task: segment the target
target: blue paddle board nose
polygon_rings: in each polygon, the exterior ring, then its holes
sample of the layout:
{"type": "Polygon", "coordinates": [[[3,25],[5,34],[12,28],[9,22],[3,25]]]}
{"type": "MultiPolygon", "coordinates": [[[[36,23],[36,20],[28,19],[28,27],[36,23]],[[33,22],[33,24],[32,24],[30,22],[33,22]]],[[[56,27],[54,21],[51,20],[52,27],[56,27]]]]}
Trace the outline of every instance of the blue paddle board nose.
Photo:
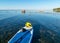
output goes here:
{"type": "Polygon", "coordinates": [[[20,30],[7,42],[9,43],[31,43],[32,38],[33,34],[33,29],[29,30],[31,31],[27,30],[23,30],[25,31],[20,30]]]}

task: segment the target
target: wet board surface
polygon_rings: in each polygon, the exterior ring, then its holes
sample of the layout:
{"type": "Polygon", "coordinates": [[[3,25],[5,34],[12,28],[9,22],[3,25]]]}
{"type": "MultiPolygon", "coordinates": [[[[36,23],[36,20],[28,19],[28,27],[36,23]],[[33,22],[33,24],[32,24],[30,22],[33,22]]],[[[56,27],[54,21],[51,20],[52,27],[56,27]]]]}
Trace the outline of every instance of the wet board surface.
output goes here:
{"type": "Polygon", "coordinates": [[[21,32],[19,31],[7,42],[10,43],[30,43],[33,35],[33,29],[30,31],[26,30],[25,32],[21,32]]]}

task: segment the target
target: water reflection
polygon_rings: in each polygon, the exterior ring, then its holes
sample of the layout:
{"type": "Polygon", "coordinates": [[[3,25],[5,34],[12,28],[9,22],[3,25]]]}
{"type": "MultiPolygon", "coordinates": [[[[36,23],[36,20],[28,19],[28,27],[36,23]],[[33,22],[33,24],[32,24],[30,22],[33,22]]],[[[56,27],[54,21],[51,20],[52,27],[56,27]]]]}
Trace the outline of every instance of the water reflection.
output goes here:
{"type": "MultiPolygon", "coordinates": [[[[4,19],[0,21],[0,43],[7,43],[10,38],[13,36],[20,28],[23,27],[26,21],[28,21],[31,22],[33,26],[33,29],[34,29],[34,33],[33,33],[33,39],[32,39],[32,43],[60,43],[60,36],[58,32],[60,31],[59,27],[58,29],[56,29],[57,27],[56,27],[56,24],[54,24],[54,23],[52,24],[52,20],[54,20],[54,19],[51,18],[48,19],[48,17],[47,17],[48,15],[46,17],[38,14],[37,15],[32,14],[32,15],[29,16],[29,15],[18,15],[19,16],[11,17],[11,18],[4,19]],[[50,19],[50,21],[49,22],[47,22],[50,19]],[[56,31],[54,29],[56,29],[56,31]],[[51,19],[52,19],[52,20],[51,19]],[[58,31],[59,30],[59,31],[58,31]]],[[[51,16],[51,15],[50,16],[51,16]]],[[[56,20],[55,20],[56,21],[56,20]]],[[[55,22],[56,23],[56,22],[55,22]]],[[[58,25],[59,26],[59,25],[58,25]]]]}

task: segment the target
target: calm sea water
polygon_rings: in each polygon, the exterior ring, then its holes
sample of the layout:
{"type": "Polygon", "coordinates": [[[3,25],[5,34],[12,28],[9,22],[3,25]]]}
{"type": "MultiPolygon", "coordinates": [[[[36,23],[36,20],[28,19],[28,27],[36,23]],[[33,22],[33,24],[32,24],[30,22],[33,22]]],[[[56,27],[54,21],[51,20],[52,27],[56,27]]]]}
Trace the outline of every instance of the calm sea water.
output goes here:
{"type": "Polygon", "coordinates": [[[4,13],[1,13],[0,11],[0,43],[7,43],[10,38],[19,30],[20,30],[21,27],[24,27],[26,21],[27,22],[31,22],[33,26],[34,31],[32,41],[32,43],[60,43],[60,14],[56,13],[25,13],[25,14],[14,12],[13,13],[11,12],[6,13],[8,12],[4,13]]]}

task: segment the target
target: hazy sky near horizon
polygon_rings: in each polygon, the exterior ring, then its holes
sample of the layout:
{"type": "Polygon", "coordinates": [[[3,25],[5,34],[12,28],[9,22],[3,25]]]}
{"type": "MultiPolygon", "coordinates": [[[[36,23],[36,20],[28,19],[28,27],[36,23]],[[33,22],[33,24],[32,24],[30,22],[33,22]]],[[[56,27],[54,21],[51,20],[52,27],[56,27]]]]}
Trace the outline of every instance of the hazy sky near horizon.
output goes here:
{"type": "Polygon", "coordinates": [[[60,7],[60,0],[0,0],[0,9],[34,9],[38,10],[41,9],[42,10],[51,9],[55,8],[60,7]]]}

